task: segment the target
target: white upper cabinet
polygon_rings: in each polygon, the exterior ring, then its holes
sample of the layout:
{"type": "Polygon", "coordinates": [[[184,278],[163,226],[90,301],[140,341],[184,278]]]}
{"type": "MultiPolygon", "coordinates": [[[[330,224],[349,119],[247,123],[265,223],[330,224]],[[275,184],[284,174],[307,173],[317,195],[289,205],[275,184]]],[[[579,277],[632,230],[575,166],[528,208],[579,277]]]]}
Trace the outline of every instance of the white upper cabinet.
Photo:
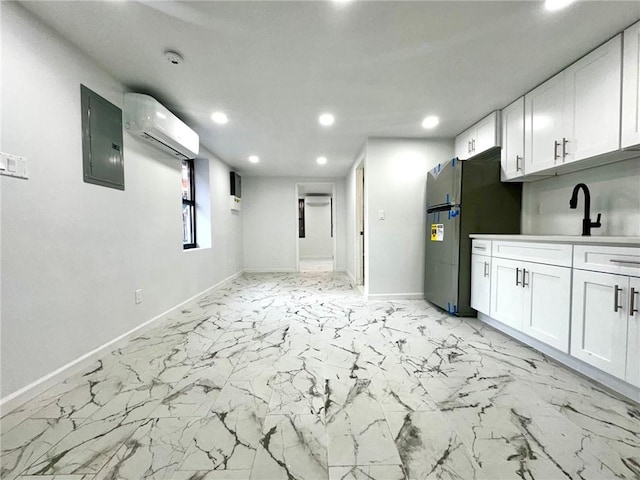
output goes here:
{"type": "Polygon", "coordinates": [[[502,110],[502,139],[501,162],[501,181],[507,181],[521,177],[524,173],[524,96],[517,100],[502,110]]]}
{"type": "Polygon", "coordinates": [[[524,174],[545,174],[551,175],[559,171],[570,171],[596,164],[584,162],[579,166],[564,167],[574,162],[618,151],[620,147],[620,124],[622,61],[622,36],[618,35],[544,83],[525,95],[524,107],[525,113],[525,127],[524,174]]]}
{"type": "Polygon", "coordinates": [[[558,139],[562,139],[563,123],[564,85],[564,73],[562,72],[544,83],[525,96],[525,110],[526,114],[525,127],[525,171],[529,174],[550,168],[555,166],[560,154],[558,139]]]}
{"type": "Polygon", "coordinates": [[[495,111],[455,138],[455,155],[461,160],[465,160],[497,146],[500,146],[499,112],[495,111]]]}
{"type": "Polygon", "coordinates": [[[620,128],[622,45],[621,35],[618,35],[565,70],[565,84],[564,125],[562,139],[562,155],[560,159],[562,163],[569,163],[620,149],[620,128]]]}
{"type": "Polygon", "coordinates": [[[640,149],[640,21],[624,31],[624,55],[623,60],[622,105],[622,148],[636,147],[636,149],[640,149]]]}

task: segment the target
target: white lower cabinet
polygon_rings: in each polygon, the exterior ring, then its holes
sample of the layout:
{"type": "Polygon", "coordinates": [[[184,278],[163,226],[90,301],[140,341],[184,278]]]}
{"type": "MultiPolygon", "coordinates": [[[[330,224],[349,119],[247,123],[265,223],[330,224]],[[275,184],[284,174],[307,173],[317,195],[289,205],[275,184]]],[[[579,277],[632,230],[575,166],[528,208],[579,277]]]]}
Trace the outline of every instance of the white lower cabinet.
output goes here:
{"type": "Polygon", "coordinates": [[[471,289],[470,304],[473,309],[486,314],[490,314],[490,297],[491,275],[491,256],[472,254],[471,271],[471,289]]]}
{"type": "Polygon", "coordinates": [[[571,355],[616,377],[623,379],[636,386],[640,386],[640,362],[638,352],[640,327],[638,325],[640,318],[637,311],[639,301],[640,279],[623,275],[580,270],[573,270],[573,309],[571,323],[571,355]],[[635,290],[631,296],[631,288],[635,290]]]}
{"type": "Polygon", "coordinates": [[[571,268],[498,258],[492,258],[491,317],[549,345],[565,353],[569,352],[570,300],[571,294],[571,268]]]}

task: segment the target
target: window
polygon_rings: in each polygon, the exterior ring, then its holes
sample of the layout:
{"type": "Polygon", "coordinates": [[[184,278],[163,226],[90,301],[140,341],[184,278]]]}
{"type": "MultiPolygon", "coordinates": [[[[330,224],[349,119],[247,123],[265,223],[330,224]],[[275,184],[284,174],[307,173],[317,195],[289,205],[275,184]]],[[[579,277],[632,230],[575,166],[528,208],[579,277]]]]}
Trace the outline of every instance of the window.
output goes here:
{"type": "Polygon", "coordinates": [[[196,240],[196,216],[194,160],[183,160],[182,165],[182,205],[183,227],[183,248],[188,249],[197,247],[196,240]]]}

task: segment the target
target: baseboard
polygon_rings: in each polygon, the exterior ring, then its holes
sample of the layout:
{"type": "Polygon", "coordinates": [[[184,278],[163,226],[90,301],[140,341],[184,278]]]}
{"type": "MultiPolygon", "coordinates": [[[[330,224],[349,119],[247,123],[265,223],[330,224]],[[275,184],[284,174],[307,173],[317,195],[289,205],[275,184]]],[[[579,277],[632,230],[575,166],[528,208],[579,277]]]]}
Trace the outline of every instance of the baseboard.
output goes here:
{"type": "Polygon", "coordinates": [[[397,294],[366,294],[368,300],[424,300],[424,293],[399,293],[397,294]]]}
{"type": "Polygon", "coordinates": [[[640,404],[640,388],[631,385],[626,382],[596,368],[570,355],[560,351],[542,342],[479,312],[478,319],[497,330],[531,347],[574,371],[579,374],[601,384],[605,387],[640,404]]]}
{"type": "Polygon", "coordinates": [[[299,259],[302,260],[332,260],[334,259],[330,256],[300,256],[299,259]]]}
{"type": "Polygon", "coordinates": [[[349,277],[349,282],[353,288],[354,287],[356,286],[356,277],[353,276],[353,272],[352,274],[349,270],[345,270],[345,274],[346,272],[348,279],[349,277]]]}
{"type": "Polygon", "coordinates": [[[244,273],[250,273],[248,274],[255,273],[293,273],[297,272],[296,268],[259,268],[257,269],[246,269],[245,268],[244,273]]]}
{"type": "Polygon", "coordinates": [[[155,316],[125,333],[113,339],[42,377],[0,400],[0,411],[3,416],[60,382],[81,371],[93,362],[106,354],[122,346],[130,339],[150,329],[156,322],[175,310],[210,291],[217,289],[229,283],[243,274],[245,270],[241,270],[160,314],[155,316]]]}

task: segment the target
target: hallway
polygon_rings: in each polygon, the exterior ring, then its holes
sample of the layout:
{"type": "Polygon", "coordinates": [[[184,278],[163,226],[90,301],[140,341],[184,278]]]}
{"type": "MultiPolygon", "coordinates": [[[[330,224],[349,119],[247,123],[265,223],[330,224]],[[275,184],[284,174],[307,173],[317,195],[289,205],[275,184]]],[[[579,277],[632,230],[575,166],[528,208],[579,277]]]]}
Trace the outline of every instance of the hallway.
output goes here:
{"type": "Polygon", "coordinates": [[[144,478],[186,480],[259,479],[325,479],[528,478],[638,478],[640,474],[640,413],[639,409],[476,320],[451,318],[422,301],[367,301],[351,289],[346,275],[339,273],[304,273],[300,274],[247,274],[169,315],[156,328],[2,418],[2,479],[83,480],[144,478]]]}

